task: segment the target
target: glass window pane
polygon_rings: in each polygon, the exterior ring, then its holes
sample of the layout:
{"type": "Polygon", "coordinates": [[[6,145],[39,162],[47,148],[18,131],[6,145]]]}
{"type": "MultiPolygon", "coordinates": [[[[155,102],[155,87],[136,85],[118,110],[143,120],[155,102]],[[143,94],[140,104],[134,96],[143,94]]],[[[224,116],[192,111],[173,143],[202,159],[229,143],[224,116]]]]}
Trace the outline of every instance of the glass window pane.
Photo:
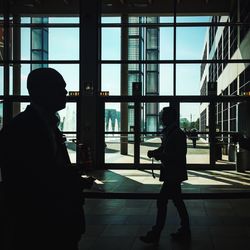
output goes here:
{"type": "Polygon", "coordinates": [[[198,64],[177,64],[176,67],[176,91],[177,95],[200,95],[200,65],[198,64]]]}
{"type": "Polygon", "coordinates": [[[130,163],[134,163],[134,135],[120,134],[116,134],[114,135],[105,135],[105,163],[130,163]]]}
{"type": "Polygon", "coordinates": [[[111,17],[102,17],[101,19],[101,23],[121,23],[121,17],[119,16],[113,16],[111,17]]]}
{"type": "Polygon", "coordinates": [[[120,64],[103,64],[101,67],[101,90],[104,91],[109,91],[109,95],[121,95],[121,68],[120,64]]]}
{"type": "Polygon", "coordinates": [[[76,133],[66,133],[68,134],[64,134],[66,138],[66,140],[65,144],[67,148],[68,153],[70,158],[71,163],[76,163],[76,143],[75,145],[76,137],[76,133]]]}
{"type": "Polygon", "coordinates": [[[160,18],[160,23],[173,23],[174,21],[174,17],[173,16],[167,17],[169,16],[163,16],[161,17],[160,18]]]}
{"type": "Polygon", "coordinates": [[[162,64],[159,66],[160,70],[159,76],[160,84],[159,91],[160,95],[173,95],[173,65],[167,64],[162,64]]]}
{"type": "Polygon", "coordinates": [[[36,50],[42,50],[43,48],[43,39],[42,41],[43,34],[43,30],[39,28],[33,28],[32,31],[32,41],[31,39],[32,44],[32,48],[36,50]]]}
{"type": "Polygon", "coordinates": [[[101,51],[102,53],[102,57],[101,55],[102,60],[120,60],[121,58],[121,29],[119,28],[102,28],[102,36],[101,34],[102,40],[102,47],[101,51]]]}
{"type": "Polygon", "coordinates": [[[70,27],[72,28],[49,28],[49,34],[48,32],[49,42],[48,44],[49,48],[49,59],[52,60],[79,60],[79,28],[74,28],[70,27]]]}
{"type": "Polygon", "coordinates": [[[146,86],[146,93],[149,94],[158,94],[158,89],[159,87],[157,83],[156,85],[158,78],[158,72],[147,72],[146,79],[147,79],[146,86]]]}
{"type": "Polygon", "coordinates": [[[177,16],[176,18],[176,22],[179,23],[195,23],[208,22],[210,21],[212,17],[210,16],[177,16]]]}
{"type": "Polygon", "coordinates": [[[205,115],[205,119],[202,111],[206,112],[205,105],[207,106],[207,103],[180,103],[180,128],[186,133],[187,139],[187,164],[209,164],[209,158],[210,152],[207,128],[208,120],[203,121],[209,117],[205,115]],[[201,109],[204,108],[204,110],[201,109]]]}
{"type": "Polygon", "coordinates": [[[105,138],[105,163],[134,163],[134,134],[126,134],[128,132],[134,132],[134,103],[105,103],[105,115],[104,119],[105,133],[106,131],[105,138]],[[121,132],[125,133],[125,134],[118,134],[116,132],[121,132]],[[115,131],[116,133],[111,133],[115,131]]]}
{"type": "Polygon", "coordinates": [[[169,28],[161,27],[160,30],[160,59],[163,60],[173,60],[174,56],[174,45],[173,47],[174,37],[173,28],[169,28]]]}
{"type": "Polygon", "coordinates": [[[76,110],[76,103],[67,103],[65,109],[59,111],[58,114],[59,114],[60,122],[59,127],[61,131],[72,132],[76,132],[76,126],[77,120],[76,122],[77,117],[76,110]]]}
{"type": "Polygon", "coordinates": [[[154,28],[147,28],[147,35],[146,33],[147,41],[147,49],[158,49],[158,37],[159,39],[158,29],[154,28]]]}
{"type": "Polygon", "coordinates": [[[109,103],[105,103],[105,115],[104,120],[105,128],[105,132],[133,132],[134,124],[134,103],[113,103],[107,102],[109,103]]]}
{"type": "Polygon", "coordinates": [[[31,35],[30,28],[21,28],[21,59],[24,60],[28,60],[32,59],[30,57],[31,52],[30,54],[31,46],[30,44],[31,40],[31,35]]]}
{"type": "Polygon", "coordinates": [[[64,23],[68,24],[66,23],[78,24],[79,22],[79,17],[49,17],[49,23],[64,23]]]}
{"type": "Polygon", "coordinates": [[[28,24],[31,22],[31,18],[29,17],[21,17],[21,23],[25,24],[29,23],[28,24]]]}
{"type": "Polygon", "coordinates": [[[204,41],[208,28],[206,27],[177,27],[176,32],[176,59],[185,59],[189,60],[202,59],[203,50],[204,46],[204,41]]]}

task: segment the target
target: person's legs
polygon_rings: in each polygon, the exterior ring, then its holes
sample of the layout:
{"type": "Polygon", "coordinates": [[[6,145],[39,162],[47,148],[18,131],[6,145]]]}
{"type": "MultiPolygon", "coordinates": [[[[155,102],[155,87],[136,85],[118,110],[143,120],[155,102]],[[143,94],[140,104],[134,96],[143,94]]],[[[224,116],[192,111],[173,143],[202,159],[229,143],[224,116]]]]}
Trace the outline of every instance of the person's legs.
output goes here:
{"type": "Polygon", "coordinates": [[[172,199],[174,204],[177,209],[181,222],[181,226],[177,232],[172,234],[171,235],[173,239],[180,240],[189,240],[191,236],[190,229],[189,216],[184,202],[182,198],[181,187],[181,183],[176,183],[170,188],[172,191],[172,199]]]}
{"type": "Polygon", "coordinates": [[[172,199],[175,206],[176,207],[181,220],[181,226],[185,228],[189,228],[189,218],[187,210],[184,202],[182,196],[181,189],[181,185],[180,183],[176,183],[171,189],[173,190],[173,194],[172,199]]]}
{"type": "Polygon", "coordinates": [[[160,234],[165,225],[165,223],[167,215],[168,194],[168,186],[166,182],[164,182],[162,186],[159,194],[159,198],[157,200],[157,208],[156,223],[153,227],[153,230],[157,231],[160,234]]]}
{"type": "Polygon", "coordinates": [[[192,139],[193,144],[193,148],[196,148],[196,139],[192,139]]]}
{"type": "Polygon", "coordinates": [[[167,213],[168,193],[167,188],[168,190],[167,184],[164,182],[161,188],[160,195],[159,193],[159,197],[157,200],[157,209],[156,222],[154,226],[153,225],[152,230],[147,233],[146,236],[141,236],[140,238],[143,242],[148,243],[158,243],[162,229],[163,229],[165,224],[167,213]]]}

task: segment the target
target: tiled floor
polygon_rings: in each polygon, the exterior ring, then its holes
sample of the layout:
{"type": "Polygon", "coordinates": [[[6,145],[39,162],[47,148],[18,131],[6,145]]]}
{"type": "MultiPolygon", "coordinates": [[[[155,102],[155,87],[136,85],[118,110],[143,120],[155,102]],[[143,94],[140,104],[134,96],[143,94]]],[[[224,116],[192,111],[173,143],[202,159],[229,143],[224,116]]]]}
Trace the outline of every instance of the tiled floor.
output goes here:
{"type": "MultiPolygon", "coordinates": [[[[159,246],[148,246],[139,240],[139,236],[144,234],[153,226],[156,211],[155,200],[90,199],[86,199],[85,209],[86,217],[87,230],[80,243],[80,250],[88,249],[95,250],[107,249],[122,250],[150,249],[187,250],[196,250],[200,249],[205,250],[246,250],[250,249],[250,199],[196,200],[185,200],[190,215],[192,234],[192,241],[190,246],[186,246],[175,243],[171,241],[169,234],[177,229],[179,224],[179,220],[175,209],[172,203],[169,201],[167,222],[161,238],[159,246]]],[[[227,192],[250,191],[250,172],[244,173],[239,173],[232,171],[189,171],[189,180],[183,186],[183,192],[227,192]]],[[[93,173],[98,179],[101,186],[107,192],[158,192],[160,187],[158,180],[151,177],[150,172],[131,170],[118,170],[114,171],[97,172],[93,173]]]]}

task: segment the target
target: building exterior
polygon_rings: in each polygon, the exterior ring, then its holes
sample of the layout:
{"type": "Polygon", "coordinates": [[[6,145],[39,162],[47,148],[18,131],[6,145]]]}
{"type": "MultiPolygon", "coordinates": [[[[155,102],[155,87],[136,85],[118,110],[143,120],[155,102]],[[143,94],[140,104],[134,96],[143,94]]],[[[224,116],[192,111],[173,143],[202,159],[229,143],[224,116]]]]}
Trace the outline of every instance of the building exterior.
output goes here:
{"type": "MultiPolygon", "coordinates": [[[[214,16],[210,19],[212,24],[227,24],[239,22],[239,25],[225,25],[223,26],[217,25],[209,27],[205,38],[203,53],[203,60],[214,60],[214,63],[201,63],[201,86],[200,93],[202,96],[207,95],[230,96],[245,95],[250,91],[250,67],[249,63],[228,63],[227,60],[240,60],[245,58],[249,58],[250,52],[250,31],[249,26],[240,25],[240,23],[249,23],[250,19],[249,13],[250,11],[250,1],[238,1],[231,9],[230,15],[224,16],[214,16]]],[[[216,130],[219,132],[242,132],[249,135],[250,120],[249,113],[244,112],[250,104],[233,102],[216,102],[216,130]]],[[[207,131],[209,124],[209,105],[206,103],[201,103],[200,112],[200,131],[207,131]]],[[[230,143],[230,138],[226,135],[224,135],[220,138],[226,143],[230,143]]],[[[223,151],[227,154],[227,148],[223,151]]],[[[207,138],[204,134],[203,138],[207,138]]]]}

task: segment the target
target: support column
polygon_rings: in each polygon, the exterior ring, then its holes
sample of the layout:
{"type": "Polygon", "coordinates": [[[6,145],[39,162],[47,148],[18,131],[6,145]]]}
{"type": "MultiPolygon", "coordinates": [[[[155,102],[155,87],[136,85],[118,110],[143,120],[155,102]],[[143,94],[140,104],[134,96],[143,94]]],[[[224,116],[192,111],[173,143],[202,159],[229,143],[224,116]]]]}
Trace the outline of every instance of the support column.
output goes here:
{"type": "MultiPolygon", "coordinates": [[[[21,56],[20,47],[21,49],[21,37],[20,26],[21,20],[19,15],[14,15],[13,18],[13,43],[13,60],[20,60],[21,56]]],[[[13,65],[13,95],[20,95],[21,83],[21,67],[20,63],[16,63],[14,64],[13,65]]],[[[20,112],[20,103],[13,103],[13,114],[14,116],[20,112]]]]}
{"type": "MultiPolygon", "coordinates": [[[[9,1],[5,0],[4,0],[3,5],[4,23],[3,21],[4,35],[4,53],[3,57],[4,61],[3,65],[4,67],[4,96],[7,97],[10,95],[10,81],[9,68],[9,64],[8,60],[10,59],[10,50],[9,46],[10,40],[10,20],[9,5],[9,1]]],[[[5,99],[3,103],[3,126],[5,126],[12,118],[12,105],[9,101],[5,99]]]]}
{"type": "Polygon", "coordinates": [[[81,1],[80,4],[80,99],[78,105],[78,113],[79,113],[77,125],[77,137],[79,142],[90,147],[90,153],[93,167],[100,167],[100,151],[103,152],[104,148],[103,132],[104,130],[104,116],[100,116],[99,107],[97,103],[98,101],[98,94],[100,90],[100,66],[98,62],[100,58],[99,54],[100,52],[100,26],[99,26],[101,18],[99,7],[99,0],[92,0],[90,1],[81,1]]]}
{"type": "MultiPolygon", "coordinates": [[[[124,60],[128,60],[128,27],[126,26],[122,26],[121,35],[121,59],[124,60]]],[[[122,64],[121,67],[121,95],[123,96],[127,96],[128,94],[128,64],[122,64]]],[[[127,132],[128,130],[128,103],[121,103],[121,132],[127,132]]],[[[122,155],[127,155],[128,153],[128,136],[126,135],[121,135],[121,141],[120,150],[122,155]]],[[[127,14],[123,14],[122,17],[122,23],[124,24],[128,23],[128,18],[127,14]]]]}

